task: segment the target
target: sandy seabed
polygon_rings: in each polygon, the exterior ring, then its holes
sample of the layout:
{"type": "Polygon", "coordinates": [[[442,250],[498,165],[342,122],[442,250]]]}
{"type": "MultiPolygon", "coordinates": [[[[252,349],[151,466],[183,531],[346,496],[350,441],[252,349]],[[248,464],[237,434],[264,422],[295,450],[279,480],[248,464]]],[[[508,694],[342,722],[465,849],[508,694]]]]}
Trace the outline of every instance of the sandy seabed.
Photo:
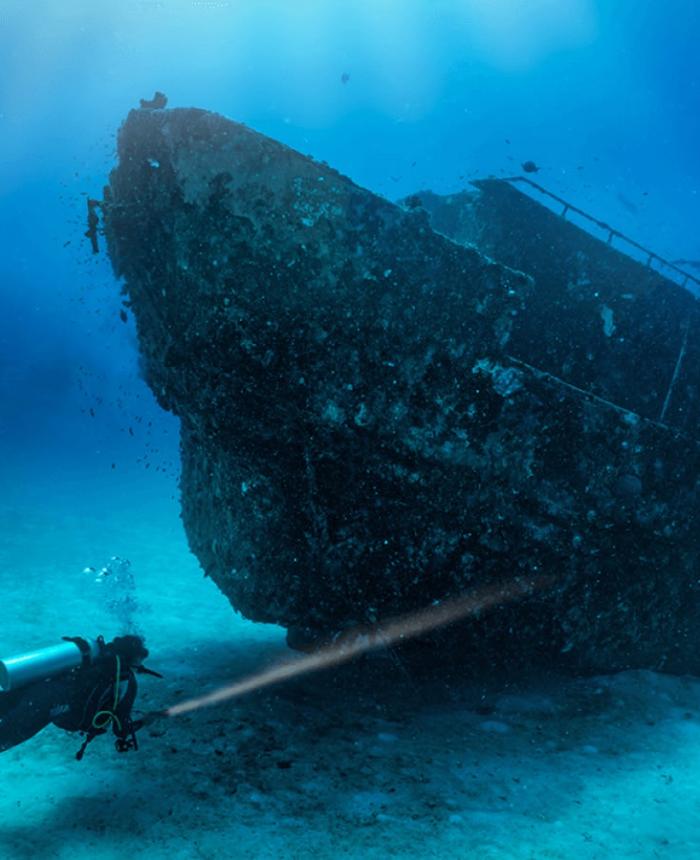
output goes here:
{"type": "MultiPolygon", "coordinates": [[[[140,751],[119,756],[106,736],[95,740],[80,764],[74,758],[81,739],[51,727],[23,746],[2,754],[0,782],[0,856],[6,860],[156,858],[481,858],[485,860],[543,860],[549,858],[660,858],[696,860],[700,855],[700,681],[645,672],[590,678],[457,678],[442,667],[415,670],[396,653],[380,653],[341,667],[145,728],[140,734],[140,751]]],[[[141,678],[138,706],[145,711],[162,708],[290,658],[281,629],[248,623],[235,614],[189,553],[179,517],[175,479],[160,475],[83,474],[66,468],[42,470],[19,461],[0,497],[0,580],[3,614],[0,641],[2,654],[52,643],[63,635],[113,635],[119,631],[84,568],[117,555],[130,559],[137,586],[138,622],[147,635],[151,666],[166,679],[141,678]]]]}

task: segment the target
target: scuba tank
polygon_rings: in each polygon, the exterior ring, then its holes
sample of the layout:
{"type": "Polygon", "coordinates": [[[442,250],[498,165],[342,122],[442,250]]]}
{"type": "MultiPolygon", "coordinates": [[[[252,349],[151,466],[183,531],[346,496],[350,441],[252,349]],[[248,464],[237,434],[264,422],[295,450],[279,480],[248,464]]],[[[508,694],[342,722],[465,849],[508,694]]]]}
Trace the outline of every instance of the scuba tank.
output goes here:
{"type": "Polygon", "coordinates": [[[0,660],[0,692],[7,692],[40,680],[44,680],[90,663],[100,655],[105,641],[101,639],[95,640],[76,637],[67,639],[61,644],[21,654],[0,660]]]}

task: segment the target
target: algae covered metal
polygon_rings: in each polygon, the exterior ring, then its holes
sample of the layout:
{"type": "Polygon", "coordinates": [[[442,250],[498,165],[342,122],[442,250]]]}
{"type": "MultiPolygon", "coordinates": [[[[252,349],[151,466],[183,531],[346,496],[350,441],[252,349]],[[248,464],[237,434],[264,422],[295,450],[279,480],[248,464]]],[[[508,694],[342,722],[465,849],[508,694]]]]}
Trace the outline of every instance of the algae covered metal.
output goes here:
{"type": "MultiPolygon", "coordinates": [[[[399,207],[363,189],[333,170],[235,122],[199,109],[132,110],[119,133],[119,160],[105,192],[103,211],[109,253],[135,316],[146,379],[162,406],[181,418],[182,516],[192,551],[234,607],[252,619],[277,622],[310,638],[415,609],[484,584],[551,575],[553,587],[470,622],[463,632],[469,656],[518,651],[534,661],[565,660],[582,669],[642,666],[696,669],[700,608],[697,476],[700,450],[688,427],[654,420],[660,397],[635,400],[623,374],[639,366],[638,357],[598,362],[611,346],[601,314],[595,344],[579,343],[562,314],[549,314],[542,295],[543,271],[470,237],[447,236],[427,204],[399,207]],[[554,348],[561,319],[562,345],[554,348]]],[[[665,377],[667,342],[649,342],[639,377],[665,377]]],[[[632,329],[611,295],[612,327],[632,329]]]]}

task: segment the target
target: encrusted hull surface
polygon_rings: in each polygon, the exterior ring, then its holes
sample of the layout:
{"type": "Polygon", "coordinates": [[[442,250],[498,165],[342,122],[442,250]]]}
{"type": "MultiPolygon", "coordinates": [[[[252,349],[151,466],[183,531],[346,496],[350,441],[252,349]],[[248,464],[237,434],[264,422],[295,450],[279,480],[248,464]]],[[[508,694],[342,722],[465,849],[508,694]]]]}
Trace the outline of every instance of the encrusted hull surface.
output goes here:
{"type": "Polygon", "coordinates": [[[469,621],[463,633],[471,657],[511,646],[535,660],[563,659],[584,670],[653,665],[683,671],[698,669],[698,446],[694,440],[516,358],[509,353],[510,336],[536,285],[531,278],[433,231],[424,210],[406,211],[370,193],[326,166],[214,113],[190,110],[133,110],[119,133],[119,160],[105,194],[104,214],[109,253],[135,316],[146,377],[160,403],[182,420],[182,515],[191,548],[233,606],[251,618],[322,634],[406,612],[485,584],[547,575],[552,586],[508,607],[469,621]]]}

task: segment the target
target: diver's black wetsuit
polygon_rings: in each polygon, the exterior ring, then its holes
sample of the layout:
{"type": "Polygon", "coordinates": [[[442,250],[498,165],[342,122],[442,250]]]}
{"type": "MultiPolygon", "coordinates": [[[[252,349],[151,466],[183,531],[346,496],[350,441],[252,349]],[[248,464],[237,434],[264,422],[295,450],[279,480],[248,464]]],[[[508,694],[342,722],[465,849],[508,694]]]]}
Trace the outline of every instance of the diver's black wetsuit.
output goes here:
{"type": "Polygon", "coordinates": [[[86,733],[86,743],[97,735],[106,732],[110,722],[117,741],[117,748],[121,751],[135,745],[134,731],[139,727],[131,721],[131,710],[137,693],[137,682],[132,668],[107,651],[89,665],[80,667],[57,677],[43,680],[7,693],[0,693],[0,753],[27,740],[51,723],[67,731],[86,733]]]}

